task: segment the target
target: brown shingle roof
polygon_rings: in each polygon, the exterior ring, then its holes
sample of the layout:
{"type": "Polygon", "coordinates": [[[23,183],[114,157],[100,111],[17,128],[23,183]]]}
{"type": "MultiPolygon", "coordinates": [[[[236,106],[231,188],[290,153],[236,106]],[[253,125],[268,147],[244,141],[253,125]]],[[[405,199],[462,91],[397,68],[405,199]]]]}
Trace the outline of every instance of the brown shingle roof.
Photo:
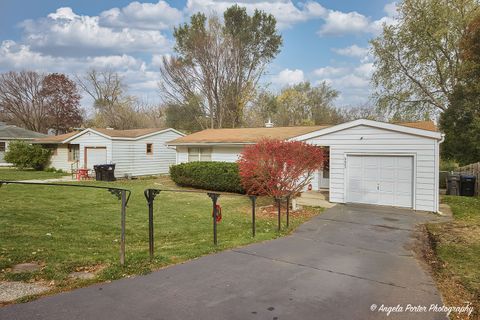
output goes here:
{"type": "Polygon", "coordinates": [[[36,139],[33,141],[34,143],[55,144],[60,143],[66,139],[67,139],[76,134],[80,132],[79,131],[76,131],[72,132],[60,135],[52,136],[47,136],[43,138],[36,139]]]}
{"type": "Polygon", "coordinates": [[[222,129],[208,129],[170,141],[168,144],[172,145],[196,143],[255,143],[266,138],[284,140],[322,129],[329,126],[300,126],[298,127],[279,127],[267,128],[263,127],[259,128],[244,128],[222,129]]]}
{"type": "MultiPolygon", "coordinates": [[[[92,130],[113,138],[135,138],[143,136],[155,132],[165,130],[158,128],[138,129],[124,130],[120,130],[100,128],[92,128],[92,130]]],[[[50,136],[43,138],[34,140],[35,143],[46,143],[44,144],[53,143],[60,143],[65,140],[83,131],[75,131],[68,133],[64,134],[55,136],[50,136]]]]}
{"type": "Polygon", "coordinates": [[[135,138],[152,133],[163,130],[165,129],[157,128],[136,129],[126,130],[117,130],[113,129],[97,128],[93,128],[91,129],[110,137],[121,138],[135,138]]]}
{"type": "Polygon", "coordinates": [[[418,129],[426,130],[431,131],[438,132],[438,128],[437,127],[433,121],[420,121],[416,122],[407,122],[393,123],[395,124],[410,127],[418,129]]]}
{"type": "MultiPolygon", "coordinates": [[[[209,143],[254,143],[265,138],[285,140],[322,129],[326,128],[331,126],[324,125],[326,126],[309,126],[297,127],[249,128],[221,129],[208,129],[182,137],[169,142],[168,145],[196,144],[209,143]]],[[[431,131],[439,131],[432,121],[421,121],[419,122],[411,122],[396,123],[394,124],[404,126],[431,131]]]]}

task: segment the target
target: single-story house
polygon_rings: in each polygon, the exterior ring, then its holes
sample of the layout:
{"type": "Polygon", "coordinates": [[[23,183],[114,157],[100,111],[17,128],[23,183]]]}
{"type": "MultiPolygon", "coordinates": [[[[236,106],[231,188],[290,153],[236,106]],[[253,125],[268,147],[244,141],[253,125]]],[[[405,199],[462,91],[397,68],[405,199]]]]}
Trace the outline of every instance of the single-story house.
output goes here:
{"type": "Polygon", "coordinates": [[[169,166],[176,163],[176,151],[164,144],[168,141],[184,136],[184,134],[172,128],[162,129],[155,128],[148,129],[119,130],[99,128],[88,128],[83,130],[56,136],[49,136],[34,140],[33,143],[37,143],[54,150],[49,166],[69,172],[74,169],[79,168],[93,169],[93,165],[104,164],[115,164],[115,177],[150,175],[168,173],[169,166]]]}
{"type": "Polygon", "coordinates": [[[8,125],[4,122],[0,122],[0,166],[8,166],[12,165],[8,163],[4,160],[4,155],[8,148],[9,143],[16,140],[31,141],[37,138],[45,137],[47,135],[40,133],[36,132],[22,128],[12,125],[8,125]]]}
{"type": "Polygon", "coordinates": [[[439,151],[443,136],[437,129],[433,122],[429,121],[394,124],[361,119],[337,125],[326,126],[219,129],[208,129],[170,141],[168,145],[177,148],[177,163],[196,161],[222,161],[235,162],[245,145],[254,144],[264,138],[304,141],[317,146],[327,148],[329,155],[329,169],[319,170],[312,180],[312,190],[329,189],[329,202],[342,203],[361,203],[411,208],[415,210],[438,212],[439,208],[439,151]]]}

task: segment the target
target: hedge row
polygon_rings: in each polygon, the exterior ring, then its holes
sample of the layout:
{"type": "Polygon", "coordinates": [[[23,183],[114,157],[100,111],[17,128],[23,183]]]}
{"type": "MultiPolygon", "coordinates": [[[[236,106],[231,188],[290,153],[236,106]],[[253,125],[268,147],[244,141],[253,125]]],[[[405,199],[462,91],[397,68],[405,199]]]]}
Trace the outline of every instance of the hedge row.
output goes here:
{"type": "Polygon", "coordinates": [[[170,175],[173,181],[180,186],[191,187],[209,190],[239,193],[245,193],[241,185],[238,167],[237,163],[215,162],[191,162],[170,166],[170,175]]]}

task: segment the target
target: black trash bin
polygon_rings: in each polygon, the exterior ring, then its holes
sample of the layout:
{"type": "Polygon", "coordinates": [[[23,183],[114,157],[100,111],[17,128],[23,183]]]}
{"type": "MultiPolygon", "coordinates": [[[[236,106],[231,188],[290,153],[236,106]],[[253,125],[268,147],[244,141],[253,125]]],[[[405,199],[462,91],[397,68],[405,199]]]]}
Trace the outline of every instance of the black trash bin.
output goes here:
{"type": "Polygon", "coordinates": [[[447,190],[446,194],[449,195],[460,195],[460,175],[456,173],[449,173],[447,176],[446,181],[447,179],[447,190]]]}
{"type": "Polygon", "coordinates": [[[475,192],[475,187],[476,177],[473,175],[461,175],[460,178],[460,195],[463,196],[474,196],[475,192]]]}
{"type": "Polygon", "coordinates": [[[104,172],[103,165],[95,165],[93,166],[95,173],[95,180],[98,181],[104,181],[104,172]]]}
{"type": "Polygon", "coordinates": [[[104,177],[103,175],[104,180],[102,181],[115,181],[115,177],[114,173],[115,169],[115,164],[109,164],[103,166],[103,171],[104,177]]]}

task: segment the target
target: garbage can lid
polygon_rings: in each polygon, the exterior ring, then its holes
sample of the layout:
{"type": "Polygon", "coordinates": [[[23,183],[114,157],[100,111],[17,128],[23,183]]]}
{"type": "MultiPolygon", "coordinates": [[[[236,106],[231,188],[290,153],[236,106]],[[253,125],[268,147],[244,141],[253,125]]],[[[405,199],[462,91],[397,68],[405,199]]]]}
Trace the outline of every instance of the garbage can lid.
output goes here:
{"type": "Polygon", "coordinates": [[[477,178],[473,175],[467,174],[463,174],[459,177],[461,177],[461,179],[474,179],[477,178]]]}

